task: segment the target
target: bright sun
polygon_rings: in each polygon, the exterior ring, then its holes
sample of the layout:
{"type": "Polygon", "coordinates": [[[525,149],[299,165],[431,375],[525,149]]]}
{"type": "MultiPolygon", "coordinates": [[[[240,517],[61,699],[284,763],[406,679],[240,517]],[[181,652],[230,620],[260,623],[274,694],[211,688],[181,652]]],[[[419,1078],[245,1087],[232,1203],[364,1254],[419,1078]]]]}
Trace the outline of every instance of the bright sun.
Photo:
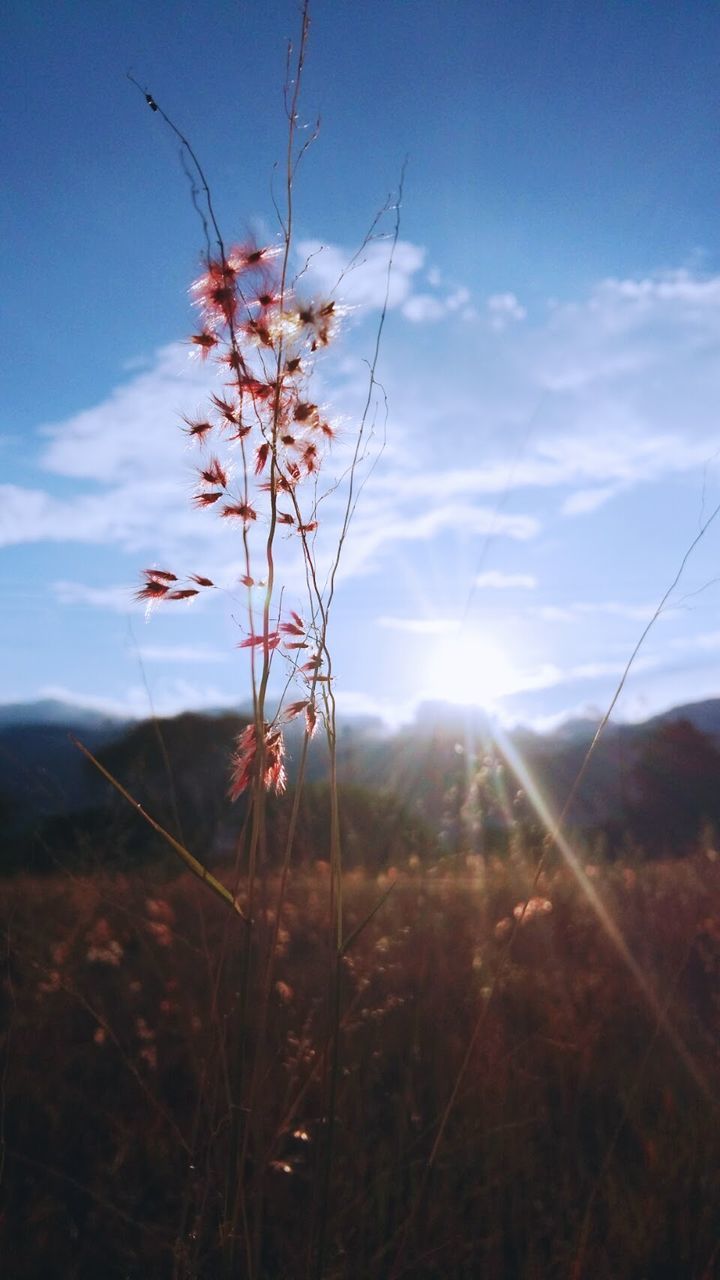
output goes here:
{"type": "Polygon", "coordinates": [[[519,684],[518,673],[509,656],[494,639],[471,629],[460,629],[455,632],[435,638],[428,646],[428,658],[423,671],[423,696],[430,699],[483,707],[489,710],[500,699],[516,690],[519,684]]]}

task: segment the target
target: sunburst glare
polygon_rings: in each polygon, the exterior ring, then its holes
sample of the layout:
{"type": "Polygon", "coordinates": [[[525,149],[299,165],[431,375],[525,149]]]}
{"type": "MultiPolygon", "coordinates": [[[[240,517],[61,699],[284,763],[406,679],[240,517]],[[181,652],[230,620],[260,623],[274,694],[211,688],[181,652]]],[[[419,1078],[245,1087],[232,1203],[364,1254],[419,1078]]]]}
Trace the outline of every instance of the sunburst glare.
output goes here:
{"type": "Polygon", "coordinates": [[[522,676],[510,650],[494,636],[488,634],[475,625],[458,625],[454,631],[436,637],[428,647],[421,673],[421,688],[423,698],[494,710],[502,700],[522,686],[522,676]]]}

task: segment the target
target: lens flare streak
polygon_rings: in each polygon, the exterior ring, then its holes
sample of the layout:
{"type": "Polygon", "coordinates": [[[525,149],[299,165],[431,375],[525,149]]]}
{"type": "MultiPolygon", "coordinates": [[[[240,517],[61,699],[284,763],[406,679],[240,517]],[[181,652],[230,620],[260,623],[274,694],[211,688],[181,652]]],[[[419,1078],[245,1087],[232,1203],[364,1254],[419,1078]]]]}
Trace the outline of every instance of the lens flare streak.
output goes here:
{"type": "MultiPolygon", "coordinates": [[[[629,949],[621,932],[589,878],[567,838],[562,832],[560,820],[554,816],[549,805],[518,751],[499,726],[495,726],[494,731],[497,744],[506,761],[517,777],[547,833],[548,843],[556,846],[585,896],[588,903],[615,949],[636,982],[659,1027],[663,1029],[703,1096],[717,1108],[718,1102],[675,1028],[668,1018],[667,1007],[663,1007],[648,980],[629,949]]],[[[544,853],[537,868],[529,899],[533,897],[546,857],[544,853]]],[[[522,915],[517,923],[522,924],[522,915]]]]}

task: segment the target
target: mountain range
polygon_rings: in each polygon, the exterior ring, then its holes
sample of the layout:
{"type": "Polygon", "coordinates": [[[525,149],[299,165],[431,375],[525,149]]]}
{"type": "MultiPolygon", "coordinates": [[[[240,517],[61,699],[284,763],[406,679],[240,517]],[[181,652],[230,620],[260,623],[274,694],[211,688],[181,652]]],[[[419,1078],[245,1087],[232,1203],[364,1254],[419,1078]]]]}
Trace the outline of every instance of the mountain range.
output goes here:
{"type": "MultiPolygon", "coordinates": [[[[56,700],[0,705],[0,817],[5,834],[39,827],[46,822],[103,807],[111,790],[88,764],[71,739],[77,736],[94,754],[108,754],[122,779],[161,797],[170,779],[178,793],[198,795],[207,786],[220,806],[227,787],[227,763],[234,738],[248,717],[241,712],[193,713],[154,723],[109,716],[56,700]]],[[[344,784],[395,797],[415,816],[437,831],[457,825],[460,802],[448,800],[463,790],[470,777],[494,777],[493,787],[517,798],[520,785],[489,719],[483,712],[436,703],[420,707],[415,722],[391,734],[378,719],[364,718],[341,720],[338,735],[338,774],[344,784]]],[[[570,812],[570,822],[582,829],[606,828],[625,811],[635,766],[646,743],[665,726],[684,721],[720,748],[720,697],[676,707],[639,724],[609,723],[598,744],[570,812]]],[[[556,811],[563,806],[595,734],[598,721],[577,717],[544,734],[520,727],[506,735],[545,798],[556,811]]],[[[288,772],[292,784],[303,728],[295,721],[287,728],[288,772]]],[[[314,741],[309,762],[309,781],[322,781],[325,771],[322,742],[314,741]]],[[[487,815],[495,802],[487,793],[477,802],[487,815]]]]}

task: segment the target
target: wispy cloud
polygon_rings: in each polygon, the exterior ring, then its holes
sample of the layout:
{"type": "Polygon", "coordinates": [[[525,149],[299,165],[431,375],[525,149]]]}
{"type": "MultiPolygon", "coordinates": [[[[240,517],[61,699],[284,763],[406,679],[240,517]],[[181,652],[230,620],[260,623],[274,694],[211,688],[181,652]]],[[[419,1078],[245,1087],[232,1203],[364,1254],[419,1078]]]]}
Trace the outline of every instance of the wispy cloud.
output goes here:
{"type": "Polygon", "coordinates": [[[443,618],[407,618],[384,615],[376,618],[376,625],[384,629],[420,635],[437,635],[450,634],[459,628],[460,624],[459,619],[443,618]]]}
{"type": "Polygon", "coordinates": [[[703,652],[713,653],[720,650],[720,631],[715,630],[708,632],[702,632],[693,636],[675,637],[671,642],[673,649],[688,650],[694,649],[703,652]]]}
{"type": "Polygon", "coordinates": [[[145,685],[129,685],[121,695],[114,697],[101,694],[90,694],[65,685],[47,684],[37,689],[37,698],[59,700],[81,708],[125,719],[144,719],[154,714],[160,716],[172,716],[189,709],[200,711],[237,706],[237,700],[233,703],[226,692],[214,686],[198,685],[183,679],[173,679],[154,684],[150,695],[145,685]]]}
{"type": "Polygon", "coordinates": [[[400,309],[407,320],[417,324],[436,322],[458,313],[467,319],[475,315],[469,290],[464,286],[445,288],[439,273],[432,269],[423,273],[427,254],[425,248],[400,239],[392,252],[392,271],[388,279],[388,269],[392,244],[388,237],[370,241],[358,254],[343,247],[314,240],[305,240],[298,245],[298,256],[306,265],[301,280],[308,288],[339,296],[345,305],[359,309],[375,311],[382,309],[386,302],[389,309],[400,309]],[[421,273],[432,291],[415,289],[421,273]]]}
{"type": "Polygon", "coordinates": [[[194,455],[178,428],[180,415],[204,404],[211,389],[219,390],[219,376],[211,367],[191,358],[185,343],[174,343],[159,349],[147,368],[133,374],[103,401],[63,422],[42,427],[39,434],[48,442],[41,453],[41,465],[45,471],[56,475],[94,481],[104,485],[135,485],[140,477],[161,487],[189,471],[194,455]]]}
{"type": "Polygon", "coordinates": [[[572,602],[560,605],[539,605],[531,606],[533,616],[549,622],[574,622],[594,617],[615,617],[640,622],[649,621],[656,611],[657,606],[651,603],[641,604],[633,604],[615,601],[596,601],[572,602]]]}
{"type": "MultiPolygon", "coordinates": [[[[544,320],[513,325],[497,340],[485,325],[464,336],[465,347],[444,356],[441,388],[433,362],[386,374],[390,407],[389,446],[360,503],[342,568],[344,578],[376,569],[391,548],[447,537],[500,537],[523,541],[537,536],[544,522],[543,494],[553,490],[552,510],[570,517],[599,511],[612,495],[702,467],[716,443],[716,407],[720,400],[720,369],[715,354],[720,325],[720,280],[680,272],[639,281],[604,281],[578,302],[552,307],[544,320]]],[[[73,541],[173,561],[168,567],[216,576],[234,555],[223,522],[192,510],[188,501],[196,458],[178,427],[179,414],[197,410],[220,374],[188,359],[187,347],[179,343],[161,348],[145,367],[133,370],[103,402],[40,431],[39,478],[32,483],[0,485],[0,545],[73,541]]],[[[467,301],[464,291],[444,289],[439,276],[425,271],[425,252],[404,240],[399,247],[390,300],[396,309],[427,296],[461,312],[467,301]]],[[[323,372],[321,391],[344,407],[349,396],[349,420],[328,467],[338,476],[348,461],[354,414],[363,399],[358,357],[346,351],[332,376],[323,372]]],[[[375,309],[384,296],[388,242],[368,244],[364,263],[343,279],[340,294],[375,309]]],[[[332,284],[347,261],[341,249],[331,246],[311,260],[310,269],[332,284]]],[[[343,505],[338,495],[321,508],[329,546],[336,536],[343,505]]],[[[511,316],[516,306],[500,293],[496,313],[511,316]]],[[[105,606],[121,608],[120,597],[106,587],[105,606]]],[[[57,598],[71,604],[72,587],[66,583],[57,598]]],[[[500,589],[498,576],[483,585],[500,589]]]]}
{"type": "Polygon", "coordinates": [[[464,320],[475,319],[476,312],[470,301],[470,293],[467,288],[462,287],[448,293],[416,293],[407,298],[402,307],[402,314],[409,320],[415,323],[434,322],[440,321],[459,312],[464,320]]]}
{"type": "Polygon", "coordinates": [[[329,295],[337,294],[346,305],[380,310],[387,298],[389,308],[399,307],[408,300],[412,292],[414,280],[425,264],[427,250],[406,240],[398,240],[394,250],[391,276],[388,281],[388,269],[392,244],[390,239],[385,237],[370,241],[359,253],[339,246],[314,239],[302,240],[297,247],[297,258],[307,264],[299,282],[299,288],[317,289],[329,295]]]}
{"type": "Polygon", "coordinates": [[[515,294],[511,292],[506,292],[492,295],[487,299],[486,306],[490,319],[491,326],[497,331],[502,331],[511,323],[520,321],[526,318],[527,314],[526,308],[521,304],[515,294]]]}
{"type": "Polygon", "coordinates": [[[469,502],[445,502],[440,495],[423,512],[408,510],[400,490],[394,501],[369,501],[360,509],[352,527],[352,535],[347,545],[341,567],[341,577],[346,578],[374,570],[383,555],[395,546],[416,542],[426,542],[442,533],[461,534],[465,537],[490,535],[520,541],[530,540],[537,535],[540,525],[534,517],[524,514],[500,514],[490,508],[473,505],[469,502]]]}
{"type": "MultiPolygon", "coordinates": [[[[536,668],[519,671],[513,687],[503,697],[514,697],[519,694],[587,682],[606,681],[610,679],[614,682],[623,675],[627,663],[622,660],[598,661],[562,666],[552,663],[542,664],[536,668]]],[[[632,666],[635,672],[654,670],[661,665],[661,659],[655,655],[640,655],[632,666]]]]}
{"type": "Polygon", "coordinates": [[[135,589],[127,585],[119,585],[103,587],[95,587],[69,581],[60,580],[51,584],[51,590],[59,604],[71,606],[86,606],[114,611],[120,613],[127,613],[133,608],[139,611],[143,610],[145,606],[134,600],[135,589]]]}
{"type": "Polygon", "coordinates": [[[572,494],[563,502],[561,510],[563,515],[571,516],[589,514],[598,510],[621,491],[621,485],[609,485],[607,486],[579,490],[572,494]]]}
{"type": "Polygon", "coordinates": [[[531,590],[537,588],[537,580],[533,575],[522,573],[506,573],[495,570],[490,570],[481,573],[476,576],[474,583],[475,587],[504,590],[518,589],[531,590]]]}
{"type": "Polygon", "coordinates": [[[229,656],[226,652],[201,644],[196,645],[142,645],[135,651],[143,661],[165,663],[188,663],[201,665],[228,661],[229,656]]]}

